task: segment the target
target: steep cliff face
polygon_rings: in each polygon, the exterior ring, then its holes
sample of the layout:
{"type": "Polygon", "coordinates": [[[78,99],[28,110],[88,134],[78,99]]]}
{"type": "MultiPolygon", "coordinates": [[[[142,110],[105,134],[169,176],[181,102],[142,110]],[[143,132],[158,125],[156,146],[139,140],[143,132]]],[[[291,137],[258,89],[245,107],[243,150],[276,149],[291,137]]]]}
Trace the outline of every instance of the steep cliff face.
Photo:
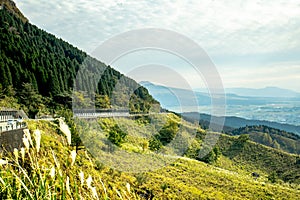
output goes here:
{"type": "Polygon", "coordinates": [[[10,12],[17,16],[19,18],[24,22],[28,22],[28,20],[17,7],[15,3],[11,0],[0,0],[0,10],[5,8],[10,12]]]}

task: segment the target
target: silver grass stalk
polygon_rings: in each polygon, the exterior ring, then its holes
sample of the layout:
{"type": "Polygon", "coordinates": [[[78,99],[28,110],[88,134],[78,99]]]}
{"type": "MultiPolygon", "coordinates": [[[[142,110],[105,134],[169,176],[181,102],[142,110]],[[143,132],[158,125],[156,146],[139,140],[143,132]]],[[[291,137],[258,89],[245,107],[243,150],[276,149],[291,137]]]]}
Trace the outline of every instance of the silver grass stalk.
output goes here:
{"type": "Polygon", "coordinates": [[[71,156],[72,161],[71,166],[73,166],[75,162],[76,156],[76,150],[72,150],[71,153],[70,158],[71,156]]]}
{"type": "Polygon", "coordinates": [[[0,159],[0,166],[2,166],[8,164],[8,161],[6,160],[0,159]]]}
{"type": "Polygon", "coordinates": [[[87,186],[90,190],[92,187],[91,185],[93,180],[90,174],[87,180],[86,179],[87,186]]]}
{"type": "Polygon", "coordinates": [[[129,194],[130,192],[130,184],[128,183],[126,183],[126,187],[129,194]]]}
{"type": "Polygon", "coordinates": [[[84,173],[82,171],[79,173],[80,183],[81,181],[81,186],[85,185],[84,184],[84,173]]]}
{"type": "Polygon", "coordinates": [[[17,162],[18,162],[19,157],[19,153],[18,149],[14,148],[13,153],[17,162]]]}
{"type": "Polygon", "coordinates": [[[33,141],[32,143],[31,135],[29,129],[25,129],[23,130],[24,134],[28,140],[31,146],[33,146],[33,141]]]}
{"type": "Polygon", "coordinates": [[[55,167],[53,166],[50,170],[50,176],[53,180],[55,177],[55,167]]]}
{"type": "Polygon", "coordinates": [[[20,151],[21,152],[22,162],[24,162],[25,158],[25,148],[23,146],[20,151]]]}
{"type": "Polygon", "coordinates": [[[71,134],[70,130],[68,126],[63,120],[63,119],[60,118],[59,120],[60,130],[64,133],[67,138],[67,141],[70,146],[71,144],[71,134]]]}
{"type": "Polygon", "coordinates": [[[66,189],[69,195],[71,195],[70,187],[70,183],[69,176],[67,176],[66,185],[66,189]]]}
{"type": "Polygon", "coordinates": [[[96,187],[92,187],[91,189],[93,197],[93,198],[98,199],[99,199],[97,192],[96,187]]]}
{"type": "Polygon", "coordinates": [[[34,136],[36,144],[36,149],[38,153],[40,149],[41,134],[40,129],[39,131],[38,129],[34,131],[34,136]]]}
{"type": "Polygon", "coordinates": [[[24,146],[25,146],[26,150],[29,150],[29,145],[30,147],[28,138],[24,135],[24,137],[22,138],[24,146]]]}

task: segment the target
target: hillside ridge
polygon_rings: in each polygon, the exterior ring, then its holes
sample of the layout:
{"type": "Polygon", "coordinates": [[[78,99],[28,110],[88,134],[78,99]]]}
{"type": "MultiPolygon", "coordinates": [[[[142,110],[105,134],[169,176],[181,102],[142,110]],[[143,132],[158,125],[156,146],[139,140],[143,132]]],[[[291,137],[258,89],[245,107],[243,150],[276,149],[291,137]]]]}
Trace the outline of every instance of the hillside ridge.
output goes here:
{"type": "Polygon", "coordinates": [[[29,21],[18,8],[19,7],[17,7],[15,2],[11,0],[0,0],[0,9],[6,9],[22,20],[24,22],[29,22],[29,21]]]}
{"type": "Polygon", "coordinates": [[[123,75],[118,71],[107,65],[91,57],[81,50],[49,33],[27,22],[22,21],[20,17],[14,14],[9,10],[5,8],[0,11],[0,43],[1,47],[0,66],[0,73],[2,77],[0,81],[0,95],[5,97],[7,103],[0,103],[4,107],[15,107],[17,102],[30,117],[53,114],[57,107],[65,107],[71,109],[73,104],[80,108],[120,108],[125,107],[133,112],[147,112],[153,104],[159,104],[148,92],[145,88],[139,85],[132,79],[123,75]],[[72,90],[76,87],[76,91],[72,90]]]}

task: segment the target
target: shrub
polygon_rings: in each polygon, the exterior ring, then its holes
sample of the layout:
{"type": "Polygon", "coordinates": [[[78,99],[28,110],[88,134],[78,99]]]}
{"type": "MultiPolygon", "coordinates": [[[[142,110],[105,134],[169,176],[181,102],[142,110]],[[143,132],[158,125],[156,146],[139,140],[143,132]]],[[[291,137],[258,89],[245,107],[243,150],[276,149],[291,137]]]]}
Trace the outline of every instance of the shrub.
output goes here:
{"type": "Polygon", "coordinates": [[[153,137],[151,138],[149,142],[149,146],[150,150],[154,151],[158,151],[163,145],[166,145],[172,141],[176,135],[179,129],[179,124],[176,122],[172,120],[169,120],[162,128],[159,132],[159,134],[157,134],[153,137]]]}
{"type": "Polygon", "coordinates": [[[215,162],[220,157],[221,153],[221,152],[218,146],[215,146],[207,155],[202,158],[198,158],[198,160],[211,164],[215,162]]]}
{"type": "Polygon", "coordinates": [[[162,144],[165,145],[169,143],[173,140],[177,133],[179,129],[179,124],[177,122],[169,120],[165,126],[159,131],[159,139],[162,144]]]}
{"type": "Polygon", "coordinates": [[[277,173],[275,172],[273,172],[269,175],[268,175],[267,179],[268,177],[268,181],[270,181],[272,183],[276,183],[278,178],[277,173]]]}
{"type": "Polygon", "coordinates": [[[155,151],[157,151],[163,146],[159,139],[156,138],[158,137],[152,137],[149,142],[149,146],[150,150],[155,151]]]}
{"type": "Polygon", "coordinates": [[[109,140],[114,144],[118,146],[121,146],[122,142],[123,144],[126,138],[127,134],[127,133],[124,132],[118,125],[114,125],[109,132],[109,135],[108,140],[109,140]]]}

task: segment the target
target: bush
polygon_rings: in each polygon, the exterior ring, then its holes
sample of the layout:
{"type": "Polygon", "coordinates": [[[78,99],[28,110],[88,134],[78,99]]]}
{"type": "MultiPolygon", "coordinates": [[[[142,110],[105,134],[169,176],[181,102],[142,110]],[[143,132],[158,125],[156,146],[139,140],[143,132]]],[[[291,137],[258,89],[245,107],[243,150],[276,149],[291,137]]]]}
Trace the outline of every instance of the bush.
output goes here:
{"type": "Polygon", "coordinates": [[[221,152],[218,146],[215,146],[207,155],[202,158],[198,158],[198,160],[211,164],[215,162],[220,157],[221,153],[221,152]]]}
{"type": "Polygon", "coordinates": [[[124,143],[127,135],[128,134],[121,130],[121,129],[118,125],[114,125],[109,132],[109,135],[108,140],[109,140],[114,144],[118,146],[121,146],[122,143],[124,143]]]}
{"type": "Polygon", "coordinates": [[[238,138],[238,142],[241,144],[243,144],[247,142],[250,138],[248,134],[241,134],[238,138]]]}
{"type": "Polygon", "coordinates": [[[156,138],[158,137],[153,137],[149,142],[149,146],[150,150],[155,151],[157,151],[163,146],[161,142],[159,142],[161,141],[156,138]]]}
{"type": "Polygon", "coordinates": [[[267,179],[268,177],[268,181],[270,181],[272,183],[276,183],[278,178],[277,173],[275,172],[273,172],[269,175],[268,175],[267,179]]]}
{"type": "Polygon", "coordinates": [[[169,120],[165,126],[159,131],[159,139],[162,144],[165,145],[169,143],[173,140],[177,133],[179,129],[179,124],[177,122],[169,120]]]}

